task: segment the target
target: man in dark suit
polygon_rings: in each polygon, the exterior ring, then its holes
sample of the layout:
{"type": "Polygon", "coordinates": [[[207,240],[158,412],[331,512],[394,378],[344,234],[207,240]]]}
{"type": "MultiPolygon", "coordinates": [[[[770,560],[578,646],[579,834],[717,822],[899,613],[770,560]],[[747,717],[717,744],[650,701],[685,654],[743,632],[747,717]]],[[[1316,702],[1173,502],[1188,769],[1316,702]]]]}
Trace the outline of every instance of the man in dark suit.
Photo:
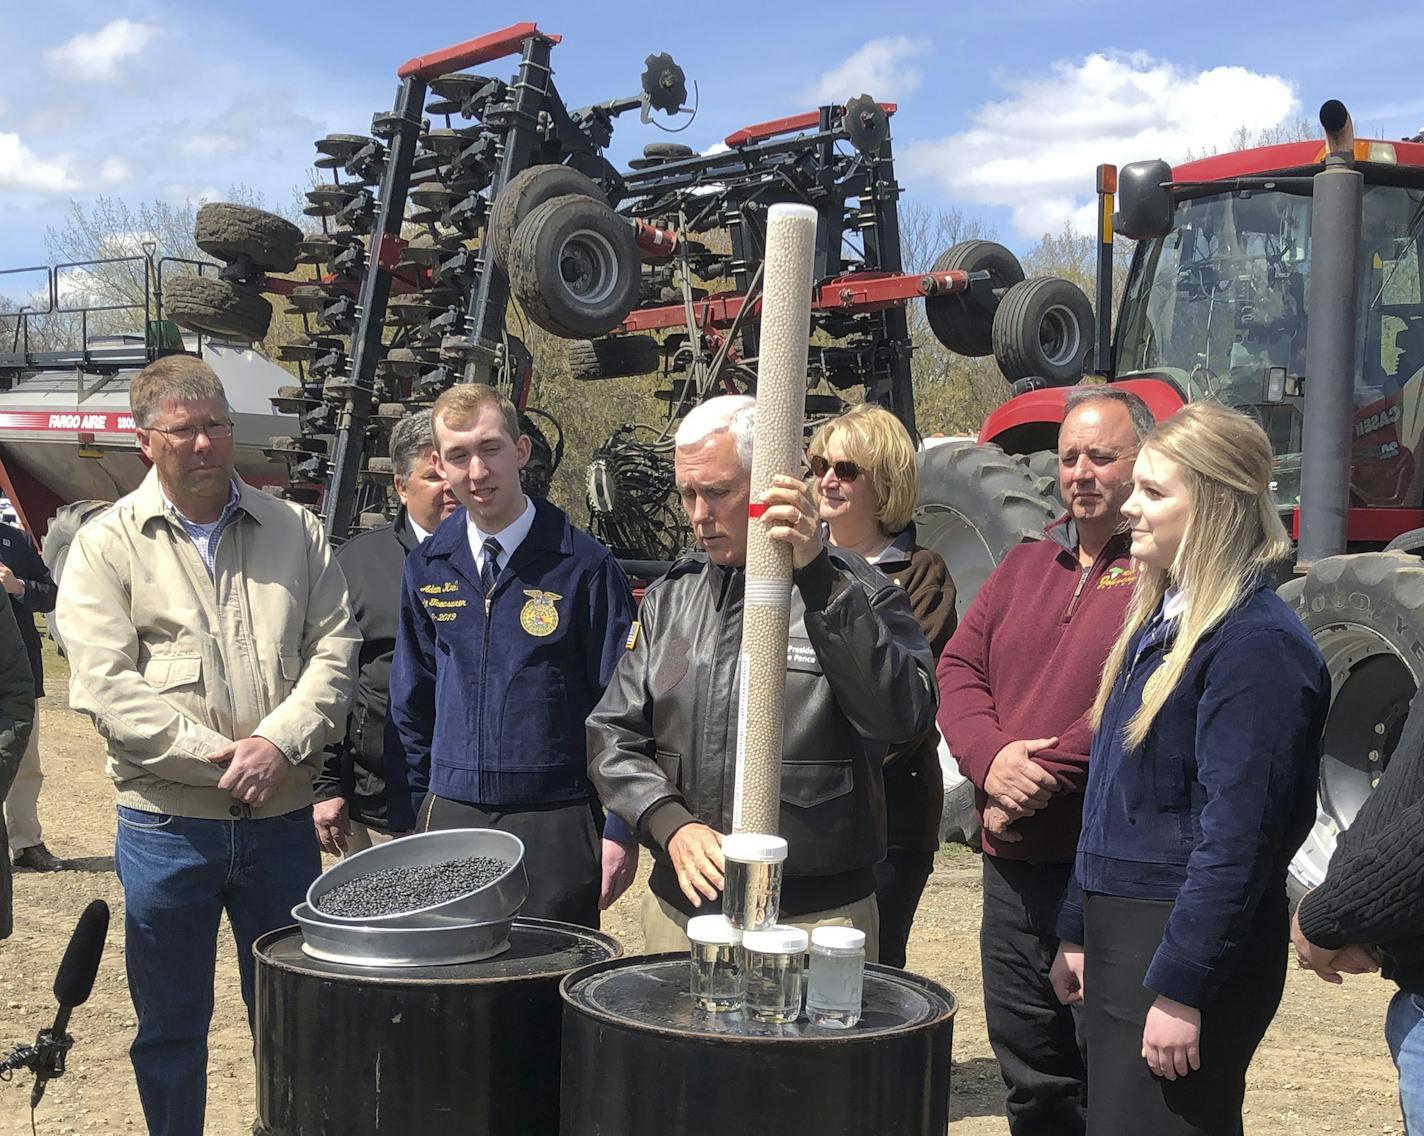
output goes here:
{"type": "MultiPolygon", "coordinates": [[[[57,586],[26,531],[0,522],[0,586],[9,597],[31,667],[36,699],[44,694],[40,635],[33,620],[36,613],[51,613],[56,606],[57,586]]],[[[38,714],[25,751],[4,806],[4,817],[15,866],[40,871],[58,871],[65,866],[44,844],[37,806],[43,780],[39,749],[38,714]]]]}

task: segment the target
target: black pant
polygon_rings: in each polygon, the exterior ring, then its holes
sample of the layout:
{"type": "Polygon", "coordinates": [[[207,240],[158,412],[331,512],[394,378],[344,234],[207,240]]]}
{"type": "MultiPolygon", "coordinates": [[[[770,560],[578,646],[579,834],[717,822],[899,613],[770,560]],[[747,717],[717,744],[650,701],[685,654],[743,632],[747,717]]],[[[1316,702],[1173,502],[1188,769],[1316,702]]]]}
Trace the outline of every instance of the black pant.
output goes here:
{"type": "Polygon", "coordinates": [[[906,966],[906,949],[914,917],[926,882],[933,869],[934,853],[891,849],[885,860],[874,867],[875,891],[880,921],[879,944],[879,960],[881,964],[901,968],[906,966]]]}
{"type": "Polygon", "coordinates": [[[1173,1082],[1152,1075],[1140,1053],[1146,1015],[1157,995],[1141,984],[1164,931],[1173,904],[1090,894],[1086,897],[1084,998],[1089,1077],[1089,1134],[1104,1136],[1140,1131],[1155,1136],[1240,1136],[1246,1070],[1280,1002],[1284,986],[1288,928],[1283,884],[1262,906],[1225,982],[1201,1009],[1200,1068],[1173,1082]]]}
{"type": "Polygon", "coordinates": [[[1077,1015],[1059,1003],[1049,983],[1049,971],[1057,950],[1056,921],[1071,869],[1070,864],[1037,864],[985,855],[981,933],[981,954],[986,1022],[989,1038],[1007,1088],[1006,1111],[1012,1136],[1080,1136],[1085,1131],[1086,1073],[1076,1027],[1077,1015]]]}
{"type": "Polygon", "coordinates": [[[601,837],[603,814],[597,803],[583,802],[542,806],[489,807],[441,798],[428,793],[416,831],[435,831],[462,828],[492,828],[518,836],[525,845],[524,861],[529,883],[529,895],[520,912],[521,916],[570,922],[593,928],[599,927],[598,901],[601,889],[601,837]]]}

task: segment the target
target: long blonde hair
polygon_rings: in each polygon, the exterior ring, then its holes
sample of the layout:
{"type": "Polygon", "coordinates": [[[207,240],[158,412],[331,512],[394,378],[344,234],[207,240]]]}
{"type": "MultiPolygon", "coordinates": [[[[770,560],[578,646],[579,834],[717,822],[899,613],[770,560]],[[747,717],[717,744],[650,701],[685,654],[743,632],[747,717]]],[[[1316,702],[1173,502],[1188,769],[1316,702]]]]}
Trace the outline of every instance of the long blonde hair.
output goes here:
{"type": "Polygon", "coordinates": [[[1160,710],[1179,683],[1196,645],[1243,599],[1262,571],[1288,554],[1290,544],[1269,489],[1273,454],[1262,427],[1245,415],[1213,402],[1192,403],[1156,427],[1143,441],[1142,449],[1178,464],[1190,493],[1190,506],[1180,546],[1169,569],[1151,569],[1141,565],[1123,627],[1106,661],[1092,712],[1092,726],[1099,726],[1109,697],[1124,666],[1131,639],[1151,617],[1169,586],[1176,585],[1189,601],[1159,673],[1126,726],[1125,739],[1131,750],[1140,747],[1160,710]]]}

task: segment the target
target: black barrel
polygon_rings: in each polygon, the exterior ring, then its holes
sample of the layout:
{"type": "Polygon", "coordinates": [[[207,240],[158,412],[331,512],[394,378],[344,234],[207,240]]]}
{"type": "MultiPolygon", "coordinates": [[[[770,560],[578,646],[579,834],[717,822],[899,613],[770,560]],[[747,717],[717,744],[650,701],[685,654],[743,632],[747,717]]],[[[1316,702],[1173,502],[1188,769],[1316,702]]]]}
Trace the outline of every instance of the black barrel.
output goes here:
{"type": "Polygon", "coordinates": [[[573,970],[621,955],[617,940],[586,928],[544,920],[520,919],[513,924],[509,950],[494,958],[469,964],[416,968],[374,968],[331,963],[306,956],[297,927],[271,932],[256,941],[256,1047],[258,1120],[253,1136],[556,1136],[559,1121],[560,981],[573,970]]]}
{"type": "Polygon", "coordinates": [[[957,1004],[951,992],[927,979],[887,967],[866,967],[863,1017],[853,1029],[836,1032],[802,1023],[780,1026],[698,1011],[692,1007],[686,954],[601,962],[567,977],[562,986],[564,1006],[561,1136],[717,1136],[770,1133],[827,1136],[942,1136],[948,1130],[952,1031],[957,1004]]]}

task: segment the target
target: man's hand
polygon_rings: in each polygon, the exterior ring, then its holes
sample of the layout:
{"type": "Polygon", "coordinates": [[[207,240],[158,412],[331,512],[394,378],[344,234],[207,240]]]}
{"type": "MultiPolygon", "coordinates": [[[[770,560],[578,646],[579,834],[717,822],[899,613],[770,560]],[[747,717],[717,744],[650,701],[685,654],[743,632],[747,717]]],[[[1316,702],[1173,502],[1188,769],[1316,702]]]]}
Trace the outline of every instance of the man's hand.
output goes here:
{"type": "Polygon", "coordinates": [[[1033,814],[1045,807],[1053,794],[1061,788],[1059,782],[1046,770],[1032,759],[1032,755],[1057,744],[1058,737],[1009,742],[995,755],[985,780],[985,792],[1014,819],[1033,814]]]}
{"type": "Polygon", "coordinates": [[[599,910],[606,910],[624,893],[634,880],[639,860],[639,846],[636,842],[627,844],[604,837],[602,841],[601,861],[602,869],[602,881],[599,902],[599,910]]]}
{"type": "Polygon", "coordinates": [[[1011,830],[1011,826],[1017,818],[1012,816],[999,805],[991,803],[983,811],[982,826],[1001,843],[1016,843],[1022,841],[1022,835],[1011,830]]]}
{"type": "Polygon", "coordinates": [[[16,577],[8,566],[0,562],[0,585],[11,597],[19,597],[24,591],[24,582],[16,577]]]}
{"type": "Polygon", "coordinates": [[[700,908],[704,899],[715,900],[724,886],[724,862],[721,849],[722,835],[706,825],[693,822],[679,828],[670,840],[667,847],[681,890],[695,908],[700,908]]]}
{"type": "Polygon", "coordinates": [[[1317,946],[1306,939],[1299,927],[1298,911],[1292,916],[1291,937],[1299,965],[1313,971],[1322,979],[1333,984],[1343,984],[1343,974],[1375,973],[1379,968],[1379,961],[1369,946],[1354,944],[1336,949],[1325,948],[1317,946]]]}
{"type": "Polygon", "coordinates": [[[344,855],[350,830],[347,802],[342,798],[338,797],[315,802],[313,806],[313,820],[316,833],[321,849],[331,855],[344,855]]]}
{"type": "Polygon", "coordinates": [[[1072,1005],[1083,1001],[1084,986],[1083,982],[1084,956],[1082,944],[1060,942],[1058,951],[1050,968],[1050,984],[1059,1002],[1064,1005],[1072,1005]]]}
{"type": "Polygon", "coordinates": [[[1200,1068],[1200,1010],[1159,995],[1148,1012],[1143,1033],[1142,1056],[1153,1074],[1172,1081],[1200,1068]]]}
{"type": "Polygon", "coordinates": [[[761,502],[767,507],[760,519],[770,538],[791,545],[793,565],[796,569],[804,568],[818,556],[823,548],[819,520],[819,513],[808,492],[807,485],[793,477],[778,474],[762,495],[761,502]]]}
{"type": "Polygon", "coordinates": [[[266,739],[254,736],[229,744],[208,757],[209,761],[215,764],[230,763],[217,786],[228,791],[233,799],[255,807],[265,803],[289,772],[290,764],[282,751],[266,739]]]}

